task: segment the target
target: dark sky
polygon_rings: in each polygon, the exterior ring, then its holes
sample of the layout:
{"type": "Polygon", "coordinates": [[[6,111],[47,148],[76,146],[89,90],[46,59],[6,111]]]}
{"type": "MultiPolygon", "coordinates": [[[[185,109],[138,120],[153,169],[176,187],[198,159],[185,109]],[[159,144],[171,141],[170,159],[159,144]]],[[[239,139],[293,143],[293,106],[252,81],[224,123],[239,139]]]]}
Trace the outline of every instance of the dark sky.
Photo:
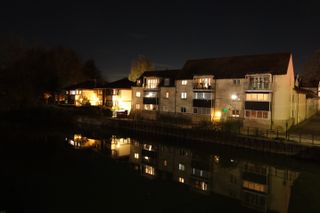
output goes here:
{"type": "Polygon", "coordinates": [[[303,63],[315,50],[320,48],[320,8],[316,1],[274,1],[270,0],[240,1],[221,0],[217,1],[190,1],[174,0],[124,1],[118,0],[110,1],[106,0],[96,1],[79,1],[73,0],[57,1],[34,1],[30,0],[5,2],[5,0],[0,3],[0,33],[12,33],[22,36],[27,40],[51,46],[61,46],[73,48],[85,59],[93,58],[106,77],[111,81],[128,75],[130,68],[131,61],[140,54],[147,56],[159,66],[170,68],[181,68],[187,59],[202,58],[291,51],[294,55],[296,70],[300,71],[303,63]]]}

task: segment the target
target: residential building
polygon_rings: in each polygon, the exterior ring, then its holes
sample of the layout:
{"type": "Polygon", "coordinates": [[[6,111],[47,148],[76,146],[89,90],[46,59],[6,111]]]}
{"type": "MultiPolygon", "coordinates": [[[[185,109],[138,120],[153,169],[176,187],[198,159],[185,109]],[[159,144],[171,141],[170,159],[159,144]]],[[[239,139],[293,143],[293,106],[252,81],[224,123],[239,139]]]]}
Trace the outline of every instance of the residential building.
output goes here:
{"type": "Polygon", "coordinates": [[[150,116],[155,119],[155,113],[148,113],[148,111],[159,111],[173,113],[175,112],[176,89],[175,84],[175,77],[179,70],[166,70],[162,71],[147,71],[137,80],[136,85],[132,87],[132,108],[137,112],[141,111],[145,111],[145,116],[150,116]]]}
{"type": "Polygon", "coordinates": [[[93,80],[87,81],[74,85],[65,88],[65,103],[77,106],[105,106],[109,109],[113,111],[115,116],[120,113],[129,114],[131,110],[131,106],[132,92],[131,87],[133,86],[133,82],[130,81],[126,78],[124,78],[113,82],[107,83],[104,81],[99,81],[93,80]]]}
{"type": "Polygon", "coordinates": [[[124,78],[119,80],[109,83],[105,85],[105,90],[106,92],[104,102],[107,108],[113,111],[115,117],[120,115],[120,113],[124,113],[126,115],[130,114],[131,109],[132,91],[131,87],[135,84],[126,78],[124,78]]]}
{"type": "Polygon", "coordinates": [[[296,119],[298,108],[294,99],[296,94],[294,72],[292,57],[292,53],[277,53],[271,54],[229,57],[192,60],[188,60],[181,70],[169,71],[155,71],[145,72],[143,76],[138,80],[136,86],[132,88],[135,94],[133,98],[133,106],[135,110],[145,111],[141,114],[147,115],[151,119],[156,119],[159,114],[171,114],[188,117],[194,122],[199,122],[204,120],[216,122],[237,119],[241,121],[244,127],[252,127],[256,128],[285,130],[291,126],[300,122],[315,113],[314,108],[314,101],[307,101],[303,104],[309,104],[308,109],[308,115],[300,119],[296,119]],[[164,85],[164,78],[170,78],[170,83],[168,87],[164,85]],[[164,98],[168,91],[176,95],[164,98]],[[146,111],[156,111],[156,113],[144,112],[146,111]],[[137,94],[143,95],[138,98],[137,94]]]}
{"type": "Polygon", "coordinates": [[[169,180],[188,186],[193,190],[199,193],[208,194],[212,193],[226,197],[231,198],[234,202],[251,209],[263,212],[278,212],[285,213],[288,211],[292,187],[295,181],[299,176],[299,172],[290,169],[278,168],[274,166],[250,161],[237,158],[232,158],[216,154],[202,153],[198,153],[187,148],[177,147],[154,143],[140,143],[136,141],[134,146],[131,150],[129,161],[138,172],[143,176],[154,179],[155,178],[169,180]],[[137,156],[142,153],[141,161],[137,156]]]}
{"type": "Polygon", "coordinates": [[[88,81],[82,82],[65,88],[65,104],[68,104],[78,106],[102,106],[105,104],[104,99],[105,91],[105,87],[106,81],[90,80],[88,81]]]}

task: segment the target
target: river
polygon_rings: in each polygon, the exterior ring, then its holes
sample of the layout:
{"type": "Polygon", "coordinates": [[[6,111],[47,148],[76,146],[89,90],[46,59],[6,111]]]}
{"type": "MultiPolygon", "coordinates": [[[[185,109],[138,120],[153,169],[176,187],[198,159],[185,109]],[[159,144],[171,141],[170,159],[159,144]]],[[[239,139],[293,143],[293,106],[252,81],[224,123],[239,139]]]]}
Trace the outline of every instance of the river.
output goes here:
{"type": "Polygon", "coordinates": [[[0,146],[0,179],[0,211],[13,212],[220,212],[278,212],[282,213],[293,212],[320,212],[320,204],[318,200],[320,196],[320,168],[315,162],[297,160],[284,156],[257,153],[257,152],[215,145],[196,145],[166,138],[138,137],[107,132],[98,134],[93,131],[88,132],[79,130],[65,131],[46,131],[29,128],[3,131],[0,146]]]}

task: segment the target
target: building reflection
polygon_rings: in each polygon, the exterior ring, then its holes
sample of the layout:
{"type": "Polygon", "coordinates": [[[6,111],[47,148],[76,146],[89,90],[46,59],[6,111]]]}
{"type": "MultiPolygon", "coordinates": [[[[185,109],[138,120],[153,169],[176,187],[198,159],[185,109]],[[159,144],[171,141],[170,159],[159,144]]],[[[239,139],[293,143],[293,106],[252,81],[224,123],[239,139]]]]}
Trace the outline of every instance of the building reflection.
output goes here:
{"type": "Polygon", "coordinates": [[[66,139],[69,145],[76,149],[82,149],[95,147],[97,143],[100,143],[100,141],[96,139],[88,138],[79,134],[74,134],[73,137],[67,138],[66,139]]]}
{"type": "Polygon", "coordinates": [[[189,187],[194,191],[204,194],[216,194],[231,198],[238,203],[248,208],[263,212],[275,212],[284,213],[288,212],[292,186],[294,182],[299,176],[299,172],[284,168],[277,168],[273,166],[255,162],[235,159],[214,153],[210,154],[199,153],[187,148],[177,147],[156,143],[148,143],[142,142],[129,138],[114,136],[104,139],[95,139],[83,136],[79,134],[75,134],[71,139],[67,140],[69,144],[78,149],[83,148],[92,148],[101,153],[114,159],[127,159],[134,169],[141,175],[150,179],[162,179],[176,182],[189,187]]]}
{"type": "Polygon", "coordinates": [[[235,201],[240,201],[243,206],[256,210],[264,212],[271,211],[283,213],[287,213],[291,194],[291,188],[299,173],[294,171],[262,164],[228,158],[214,154],[199,154],[188,149],[168,146],[161,144],[149,144],[136,142],[131,144],[131,148],[129,160],[135,170],[136,170],[143,176],[150,178],[158,178],[172,180],[176,182],[190,186],[195,191],[207,194],[214,193],[235,199],[235,201]]]}

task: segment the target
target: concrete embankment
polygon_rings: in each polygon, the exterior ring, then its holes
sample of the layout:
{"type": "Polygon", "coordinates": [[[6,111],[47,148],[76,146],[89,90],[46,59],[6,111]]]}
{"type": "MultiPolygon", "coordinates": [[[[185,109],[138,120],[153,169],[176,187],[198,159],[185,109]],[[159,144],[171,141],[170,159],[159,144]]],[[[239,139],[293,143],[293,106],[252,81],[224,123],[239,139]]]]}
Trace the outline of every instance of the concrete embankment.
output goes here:
{"type": "Polygon", "coordinates": [[[99,118],[87,117],[82,116],[76,119],[77,124],[86,128],[94,128],[101,131],[106,129],[110,130],[119,131],[126,133],[138,135],[146,135],[170,137],[196,143],[217,144],[248,149],[263,152],[292,156],[305,159],[320,160],[320,147],[307,144],[301,144],[282,140],[259,137],[254,137],[231,133],[227,131],[216,131],[208,129],[197,129],[169,124],[159,123],[152,121],[141,121],[126,119],[99,118]]]}

